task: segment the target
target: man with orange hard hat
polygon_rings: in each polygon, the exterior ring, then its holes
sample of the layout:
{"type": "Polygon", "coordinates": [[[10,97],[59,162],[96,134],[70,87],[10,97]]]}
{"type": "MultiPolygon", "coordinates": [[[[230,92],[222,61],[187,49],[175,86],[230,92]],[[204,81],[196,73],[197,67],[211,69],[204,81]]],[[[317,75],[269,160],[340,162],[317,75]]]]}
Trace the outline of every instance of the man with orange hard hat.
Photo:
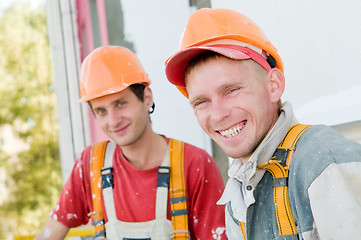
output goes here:
{"type": "Polygon", "coordinates": [[[222,177],[213,159],[204,151],[194,146],[175,139],[168,138],[153,132],[149,116],[154,110],[153,96],[149,85],[151,81],[134,53],[124,47],[114,46],[104,46],[94,50],[83,62],[81,70],[81,102],[88,102],[99,126],[113,140],[94,144],[84,149],[63,189],[60,197],[45,227],[35,239],[64,239],[69,229],[88,223],[91,217],[95,228],[95,239],[129,240],[134,239],[206,239],[225,239],[224,207],[216,204],[224,188],[222,177]]]}
{"type": "Polygon", "coordinates": [[[285,85],[282,60],[276,49],[256,24],[245,16],[235,11],[226,9],[200,9],[193,13],[189,19],[181,40],[179,51],[167,60],[165,70],[168,80],[177,87],[184,96],[188,98],[201,127],[224,151],[228,156],[234,159],[228,171],[229,179],[224,192],[217,204],[226,205],[226,232],[229,239],[250,239],[254,240],[275,239],[358,239],[361,234],[361,145],[345,138],[328,126],[320,125],[312,126],[297,123],[290,102],[281,103],[281,98],[285,85]]]}

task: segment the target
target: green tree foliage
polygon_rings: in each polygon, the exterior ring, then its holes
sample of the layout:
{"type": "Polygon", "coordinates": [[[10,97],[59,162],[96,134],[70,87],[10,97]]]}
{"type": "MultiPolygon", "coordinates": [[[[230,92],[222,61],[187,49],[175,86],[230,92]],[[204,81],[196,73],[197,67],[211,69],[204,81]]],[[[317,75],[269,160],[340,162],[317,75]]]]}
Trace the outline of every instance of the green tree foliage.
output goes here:
{"type": "MultiPolygon", "coordinates": [[[[0,127],[11,126],[15,135],[19,140],[19,146],[25,146],[22,151],[14,155],[6,154],[6,149],[0,149],[0,168],[5,168],[7,172],[6,184],[9,191],[5,202],[0,203],[0,239],[4,239],[8,233],[16,233],[27,234],[37,232],[48,218],[48,213],[54,205],[60,191],[62,183],[60,168],[60,159],[58,145],[58,125],[55,112],[56,100],[53,87],[49,45],[47,32],[45,8],[31,9],[27,3],[21,2],[16,2],[0,13],[0,127]]],[[[6,136],[0,136],[1,142],[6,142],[6,136]]]]}

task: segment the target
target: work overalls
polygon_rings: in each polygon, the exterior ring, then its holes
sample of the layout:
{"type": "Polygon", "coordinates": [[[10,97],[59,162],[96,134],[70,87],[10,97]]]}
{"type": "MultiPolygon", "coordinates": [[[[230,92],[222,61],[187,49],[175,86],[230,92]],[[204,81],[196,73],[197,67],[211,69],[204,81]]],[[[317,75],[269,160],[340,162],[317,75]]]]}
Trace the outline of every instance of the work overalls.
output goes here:
{"type": "MultiPolygon", "coordinates": [[[[103,188],[104,204],[108,219],[107,223],[105,224],[107,239],[114,240],[132,240],[130,239],[147,240],[153,239],[160,240],[167,240],[171,239],[172,223],[167,217],[168,187],[162,186],[161,187],[158,181],[156,196],[155,219],[147,222],[124,222],[117,219],[116,214],[112,187],[103,188]]],[[[109,143],[106,152],[103,169],[108,168],[112,168],[113,153],[115,148],[115,143],[109,143]]],[[[169,167],[169,147],[160,166],[169,167]]],[[[161,170],[158,170],[158,176],[160,173],[161,170]]]]}

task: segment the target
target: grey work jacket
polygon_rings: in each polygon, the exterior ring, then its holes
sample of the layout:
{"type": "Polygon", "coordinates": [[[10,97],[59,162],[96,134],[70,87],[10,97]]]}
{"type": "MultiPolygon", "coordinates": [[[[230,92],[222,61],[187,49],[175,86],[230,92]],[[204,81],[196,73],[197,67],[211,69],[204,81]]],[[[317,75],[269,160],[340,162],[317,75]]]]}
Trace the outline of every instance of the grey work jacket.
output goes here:
{"type": "MultiPolygon", "coordinates": [[[[319,125],[310,128],[302,135],[298,142],[289,173],[289,196],[292,213],[297,227],[299,239],[340,239],[361,239],[361,145],[344,137],[330,127],[319,125]]],[[[279,235],[274,206],[272,182],[272,177],[270,173],[266,172],[253,190],[254,203],[246,207],[245,220],[247,239],[254,240],[289,239],[279,235]]],[[[227,208],[226,215],[227,236],[230,240],[237,239],[243,239],[240,229],[237,223],[238,219],[232,215],[232,209],[237,209],[237,201],[235,196],[230,197],[227,203],[227,197],[223,196],[223,203],[231,204],[232,208],[227,208]]],[[[240,194],[239,197],[245,197],[239,189],[244,189],[241,182],[232,177],[227,184],[225,194],[229,196],[229,189],[233,189],[233,194],[240,194]]]]}

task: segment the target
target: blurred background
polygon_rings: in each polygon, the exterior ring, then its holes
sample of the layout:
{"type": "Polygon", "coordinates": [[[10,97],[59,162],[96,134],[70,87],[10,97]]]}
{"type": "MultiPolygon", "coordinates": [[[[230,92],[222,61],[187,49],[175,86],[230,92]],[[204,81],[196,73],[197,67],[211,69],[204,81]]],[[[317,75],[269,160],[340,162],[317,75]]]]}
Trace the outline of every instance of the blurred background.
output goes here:
{"type": "Polygon", "coordinates": [[[234,9],[248,16],[258,24],[278,50],[284,62],[286,81],[286,88],[282,101],[291,101],[299,122],[310,124],[328,124],[348,137],[361,143],[361,78],[359,71],[361,64],[361,2],[356,0],[337,1],[289,0],[260,0],[256,1],[236,0],[50,0],[2,0],[0,4],[0,239],[14,239],[14,235],[31,236],[39,231],[55,203],[76,159],[86,145],[106,138],[96,125],[87,105],[79,103],[79,71],[82,60],[95,48],[104,45],[120,45],[131,49],[136,53],[152,80],[151,86],[155,98],[156,110],[152,117],[152,124],[156,132],[191,143],[207,150],[215,159],[226,182],[229,159],[224,154],[201,130],[187,101],[166,79],[164,72],[164,62],[169,56],[177,51],[179,40],[190,14],[201,7],[234,9]]]}

